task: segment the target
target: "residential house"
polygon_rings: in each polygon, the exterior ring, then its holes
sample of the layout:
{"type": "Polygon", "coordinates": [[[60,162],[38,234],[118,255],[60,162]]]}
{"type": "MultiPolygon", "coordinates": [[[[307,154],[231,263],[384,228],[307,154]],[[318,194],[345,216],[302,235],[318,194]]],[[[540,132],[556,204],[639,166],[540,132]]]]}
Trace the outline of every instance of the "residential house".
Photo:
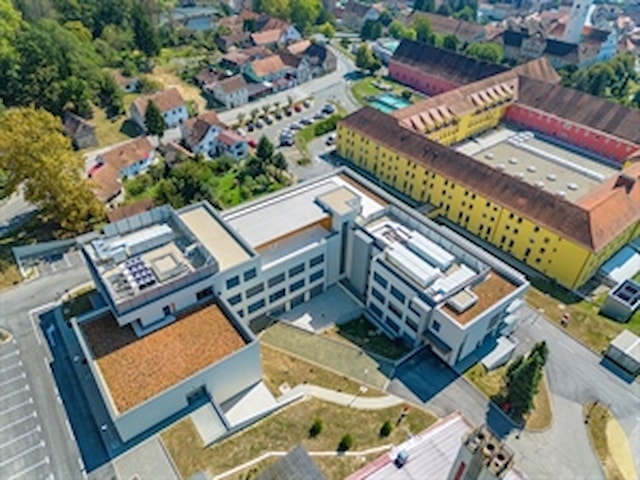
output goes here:
{"type": "Polygon", "coordinates": [[[216,83],[211,92],[214,98],[228,109],[234,108],[246,104],[249,100],[249,96],[247,88],[247,83],[242,75],[236,75],[216,83]]]}
{"type": "Polygon", "coordinates": [[[334,15],[338,20],[339,24],[343,25],[349,29],[359,31],[367,20],[376,21],[380,18],[381,9],[380,6],[361,3],[356,1],[350,0],[343,7],[334,9],[334,15]]]}
{"type": "Polygon", "coordinates": [[[326,46],[317,44],[311,44],[303,53],[304,58],[308,61],[312,78],[313,77],[318,77],[333,72],[337,69],[337,58],[326,46]]]}
{"type": "Polygon", "coordinates": [[[220,132],[217,138],[218,144],[218,155],[227,155],[236,160],[239,160],[245,157],[248,153],[248,145],[246,140],[235,132],[228,129],[220,132]]]}
{"type": "Polygon", "coordinates": [[[251,34],[247,32],[242,31],[238,33],[234,33],[227,35],[223,35],[217,36],[215,41],[217,46],[222,52],[226,52],[230,51],[232,47],[236,47],[243,48],[248,47],[252,45],[251,34]]]}
{"type": "Polygon", "coordinates": [[[251,57],[242,51],[233,51],[227,53],[223,55],[220,62],[220,66],[237,74],[241,69],[247,62],[251,61],[251,57]]]}
{"type": "Polygon", "coordinates": [[[182,131],[185,144],[188,149],[195,154],[201,154],[212,157],[216,156],[218,140],[217,139],[220,132],[227,127],[218,117],[216,113],[212,111],[207,111],[194,118],[189,120],[183,124],[182,131]]]}
{"type": "Polygon", "coordinates": [[[407,24],[410,24],[418,18],[424,18],[429,21],[433,32],[443,36],[450,35],[455,35],[462,44],[466,44],[478,42],[490,41],[501,32],[490,25],[485,26],[474,22],[460,20],[434,13],[420,12],[414,12],[408,18],[407,24]]]}
{"type": "Polygon", "coordinates": [[[286,47],[288,52],[294,55],[300,55],[304,53],[312,44],[312,42],[308,40],[303,40],[291,44],[286,47]]]}
{"type": "Polygon", "coordinates": [[[275,82],[281,79],[285,79],[293,74],[293,69],[285,64],[279,54],[263,59],[254,61],[247,65],[244,71],[245,76],[250,80],[257,83],[270,82],[275,82]]]}
{"type": "Polygon", "coordinates": [[[251,36],[252,43],[256,46],[263,46],[271,48],[275,48],[279,45],[284,43],[283,31],[279,29],[274,29],[270,30],[266,30],[261,32],[252,33],[251,36]]]}
{"type": "Polygon", "coordinates": [[[138,91],[140,85],[140,81],[138,77],[133,76],[126,76],[122,74],[117,70],[113,75],[114,79],[120,88],[124,91],[128,93],[133,93],[138,91]]]}
{"type": "Polygon", "coordinates": [[[274,17],[264,16],[258,20],[258,28],[261,33],[270,30],[281,30],[281,43],[286,44],[302,40],[302,35],[292,24],[274,17]]]}
{"type": "Polygon", "coordinates": [[[80,149],[96,146],[98,144],[94,126],[81,117],[70,112],[65,112],[63,116],[63,126],[64,132],[71,138],[75,148],[80,149]]]}
{"type": "Polygon", "coordinates": [[[307,81],[311,78],[311,71],[309,61],[303,56],[291,54],[287,51],[282,51],[279,55],[282,61],[285,65],[290,67],[294,70],[293,74],[298,85],[307,81]]]}
{"type": "Polygon", "coordinates": [[[199,87],[204,89],[209,85],[211,85],[215,83],[219,80],[219,76],[213,69],[209,67],[204,67],[195,75],[194,79],[196,83],[199,87]]]}
{"type": "Polygon", "coordinates": [[[167,128],[172,128],[177,126],[183,122],[188,118],[187,104],[176,87],[158,92],[151,95],[140,97],[133,102],[130,109],[131,118],[138,124],[143,131],[146,131],[145,118],[146,109],[150,101],[153,101],[162,114],[167,128]]]}
{"type": "Polygon", "coordinates": [[[94,166],[89,170],[88,175],[93,182],[96,198],[105,203],[113,203],[121,193],[122,189],[121,179],[133,176],[145,172],[155,159],[154,149],[147,137],[141,136],[118,145],[98,155],[94,166]]]}

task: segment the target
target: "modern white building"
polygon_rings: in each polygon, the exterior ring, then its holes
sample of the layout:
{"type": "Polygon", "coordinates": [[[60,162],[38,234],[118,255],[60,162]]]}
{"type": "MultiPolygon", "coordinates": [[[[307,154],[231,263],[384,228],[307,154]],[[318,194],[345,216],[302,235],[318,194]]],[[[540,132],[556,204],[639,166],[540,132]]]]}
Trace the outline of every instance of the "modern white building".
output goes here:
{"type": "Polygon", "coordinates": [[[255,318],[282,313],[324,292],[329,286],[340,285],[361,302],[369,319],[390,337],[399,338],[416,347],[426,343],[446,362],[454,366],[491,337],[498,337],[508,321],[516,301],[529,285],[524,277],[492,256],[411,209],[375,185],[345,168],[334,173],[295,186],[219,214],[207,203],[195,204],[177,211],[165,206],[107,225],[102,235],[83,244],[83,251],[97,288],[108,304],[108,317],[76,325],[76,331],[121,437],[127,439],[184,406],[192,392],[204,388],[215,402],[222,402],[261,380],[258,346],[245,327],[255,318]],[[204,352],[199,358],[187,346],[168,360],[161,349],[172,338],[187,338],[204,352]],[[174,359],[191,367],[172,374],[174,359]],[[110,345],[121,337],[127,346],[124,353],[110,345]],[[116,373],[120,367],[131,370],[122,380],[116,373]],[[155,376],[164,379],[150,387],[147,381],[155,376]],[[207,346],[199,346],[198,338],[206,338],[207,346]]]}

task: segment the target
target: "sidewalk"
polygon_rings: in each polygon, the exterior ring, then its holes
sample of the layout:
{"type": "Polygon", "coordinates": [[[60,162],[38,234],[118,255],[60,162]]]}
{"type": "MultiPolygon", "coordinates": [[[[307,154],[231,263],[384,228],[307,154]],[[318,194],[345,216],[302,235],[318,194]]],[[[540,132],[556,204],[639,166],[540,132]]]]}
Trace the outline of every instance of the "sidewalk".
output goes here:
{"type": "Polygon", "coordinates": [[[311,384],[302,384],[293,388],[282,397],[287,397],[303,393],[302,394],[332,403],[356,409],[365,410],[378,410],[400,405],[406,403],[403,399],[390,394],[374,397],[363,397],[358,394],[354,395],[344,393],[311,384]]]}

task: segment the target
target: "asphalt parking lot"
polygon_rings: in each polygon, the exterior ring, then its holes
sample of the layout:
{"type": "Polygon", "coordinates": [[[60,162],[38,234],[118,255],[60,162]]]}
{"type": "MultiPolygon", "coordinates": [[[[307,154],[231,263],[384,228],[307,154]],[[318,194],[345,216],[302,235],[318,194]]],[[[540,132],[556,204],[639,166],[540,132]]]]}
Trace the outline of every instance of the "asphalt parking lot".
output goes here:
{"type": "Polygon", "coordinates": [[[42,276],[51,275],[60,272],[76,268],[84,263],[81,253],[77,250],[73,248],[67,251],[50,254],[23,257],[19,260],[24,268],[36,268],[38,276],[42,276]]]}
{"type": "Polygon", "coordinates": [[[35,407],[30,384],[24,366],[18,345],[15,340],[0,346],[0,478],[5,480],[54,479],[50,466],[50,456],[49,447],[44,439],[41,425],[35,407]]]}

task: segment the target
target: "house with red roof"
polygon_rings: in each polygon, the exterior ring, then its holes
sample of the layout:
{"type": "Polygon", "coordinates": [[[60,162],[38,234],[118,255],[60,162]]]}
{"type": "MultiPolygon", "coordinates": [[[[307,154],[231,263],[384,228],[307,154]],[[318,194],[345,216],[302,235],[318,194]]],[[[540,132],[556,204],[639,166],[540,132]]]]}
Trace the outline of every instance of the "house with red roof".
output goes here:
{"type": "Polygon", "coordinates": [[[248,152],[248,145],[246,140],[235,132],[231,130],[224,130],[217,136],[218,144],[218,155],[227,155],[236,160],[239,160],[247,156],[248,152]]]}
{"type": "Polygon", "coordinates": [[[150,102],[154,102],[162,114],[167,128],[172,128],[177,126],[183,122],[188,118],[187,104],[177,88],[173,87],[153,94],[140,97],[133,102],[130,108],[130,114],[133,121],[144,131],[146,131],[145,119],[145,115],[147,107],[150,102]]]}

